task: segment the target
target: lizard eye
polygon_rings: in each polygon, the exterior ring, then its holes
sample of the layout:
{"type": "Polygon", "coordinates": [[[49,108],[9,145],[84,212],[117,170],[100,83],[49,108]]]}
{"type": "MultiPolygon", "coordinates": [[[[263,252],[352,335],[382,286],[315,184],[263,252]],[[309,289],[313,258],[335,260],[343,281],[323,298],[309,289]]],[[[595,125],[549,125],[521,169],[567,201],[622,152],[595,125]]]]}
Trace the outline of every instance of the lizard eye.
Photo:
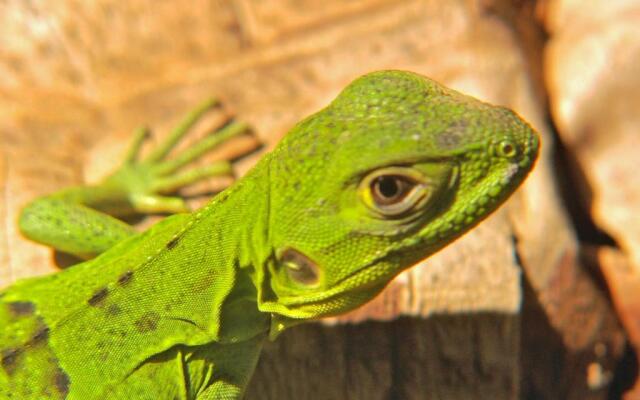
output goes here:
{"type": "Polygon", "coordinates": [[[378,170],[371,173],[365,177],[361,184],[361,194],[366,205],[375,212],[385,217],[399,217],[403,216],[425,200],[428,196],[427,186],[421,182],[415,172],[408,168],[396,167],[390,167],[378,170]]]}
{"type": "Polygon", "coordinates": [[[291,280],[306,286],[318,285],[320,276],[317,264],[301,253],[293,249],[289,248],[289,249],[284,250],[280,258],[282,264],[285,268],[288,276],[291,280]]]}

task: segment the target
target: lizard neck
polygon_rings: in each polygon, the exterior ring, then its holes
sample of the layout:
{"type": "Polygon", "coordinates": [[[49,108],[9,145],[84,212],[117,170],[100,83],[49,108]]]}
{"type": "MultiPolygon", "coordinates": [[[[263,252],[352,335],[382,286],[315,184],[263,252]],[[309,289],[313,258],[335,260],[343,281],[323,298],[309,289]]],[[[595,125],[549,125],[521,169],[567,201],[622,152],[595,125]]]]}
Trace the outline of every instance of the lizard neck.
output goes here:
{"type": "Polygon", "coordinates": [[[265,164],[260,168],[256,167],[241,181],[216,197],[206,206],[194,213],[191,218],[196,237],[207,238],[202,250],[207,263],[230,282],[223,285],[231,285],[230,289],[219,305],[220,307],[218,341],[223,342],[232,342],[249,339],[268,330],[270,316],[259,311],[257,305],[257,289],[258,277],[264,270],[263,266],[272,253],[269,243],[269,192],[268,169],[265,164]]]}
{"type": "Polygon", "coordinates": [[[260,164],[240,181],[214,198],[211,203],[195,213],[193,217],[213,232],[220,246],[220,255],[228,262],[232,260],[237,269],[247,274],[251,277],[252,282],[256,283],[255,276],[272,252],[269,242],[269,180],[268,165],[260,164]]]}

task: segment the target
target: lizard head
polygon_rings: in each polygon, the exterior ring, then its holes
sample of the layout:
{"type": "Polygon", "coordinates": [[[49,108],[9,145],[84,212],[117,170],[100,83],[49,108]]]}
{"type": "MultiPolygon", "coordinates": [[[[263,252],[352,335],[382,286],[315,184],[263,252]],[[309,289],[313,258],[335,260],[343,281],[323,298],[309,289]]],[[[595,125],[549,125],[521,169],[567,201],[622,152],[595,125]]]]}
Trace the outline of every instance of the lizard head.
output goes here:
{"type": "Polygon", "coordinates": [[[409,72],[383,71],[363,76],[347,86],[328,107],[300,122],[276,148],[268,159],[270,184],[269,233],[273,249],[258,285],[259,309],[273,314],[272,336],[298,321],[340,314],[362,305],[381,291],[397,274],[445,246],[477,224],[497,208],[520,184],[532,168],[537,156],[539,143],[537,134],[512,111],[485,103],[446,88],[427,78],[409,72]]]}

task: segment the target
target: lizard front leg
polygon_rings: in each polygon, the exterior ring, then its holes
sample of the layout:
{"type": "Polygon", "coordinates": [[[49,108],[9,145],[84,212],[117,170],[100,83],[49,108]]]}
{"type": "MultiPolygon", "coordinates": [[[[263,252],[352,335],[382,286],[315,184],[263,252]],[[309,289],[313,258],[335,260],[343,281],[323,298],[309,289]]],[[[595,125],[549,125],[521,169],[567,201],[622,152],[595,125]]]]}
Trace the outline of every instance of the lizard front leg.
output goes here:
{"type": "Polygon", "coordinates": [[[202,355],[206,357],[213,365],[211,376],[212,382],[196,395],[195,400],[239,400],[243,398],[244,393],[257,364],[262,347],[265,339],[265,335],[260,335],[250,340],[232,344],[217,344],[205,350],[202,355]]]}
{"type": "Polygon", "coordinates": [[[173,157],[168,158],[169,153],[203,116],[218,105],[216,100],[208,100],[193,111],[145,158],[141,158],[141,148],[148,135],[147,129],[138,129],[130,149],[122,165],[99,185],[73,187],[35,200],[22,210],[19,220],[20,230],[26,237],[64,252],[86,259],[100,254],[122,240],[135,234],[135,229],[115,217],[129,214],[174,213],[187,212],[188,208],[183,198],[169,195],[188,185],[210,177],[231,174],[230,162],[226,160],[184,171],[182,169],[223,142],[249,131],[246,124],[234,121],[213,130],[210,135],[173,157]]]}

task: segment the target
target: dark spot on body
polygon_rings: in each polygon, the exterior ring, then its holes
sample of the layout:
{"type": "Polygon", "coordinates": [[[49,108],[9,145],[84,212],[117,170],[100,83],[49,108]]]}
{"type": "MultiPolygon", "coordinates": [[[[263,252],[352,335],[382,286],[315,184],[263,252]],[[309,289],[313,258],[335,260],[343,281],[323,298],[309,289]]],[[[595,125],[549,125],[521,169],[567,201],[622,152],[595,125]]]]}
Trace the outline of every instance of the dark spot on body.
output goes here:
{"type": "Polygon", "coordinates": [[[127,271],[121,275],[118,279],[118,284],[121,286],[126,286],[131,280],[133,276],[133,272],[131,271],[127,271]]]}
{"type": "Polygon", "coordinates": [[[137,320],[136,320],[134,324],[138,332],[143,333],[153,331],[157,329],[158,321],[160,317],[158,313],[151,311],[145,313],[137,320]]]}
{"type": "Polygon", "coordinates": [[[107,309],[107,313],[110,315],[115,316],[120,314],[122,310],[121,309],[117,304],[111,304],[107,309]]]}
{"type": "Polygon", "coordinates": [[[18,317],[28,316],[32,315],[35,311],[35,306],[33,303],[26,301],[18,301],[12,302],[7,304],[9,311],[13,316],[18,317]]]}
{"type": "Polygon", "coordinates": [[[32,338],[29,343],[31,345],[35,345],[42,342],[46,341],[48,339],[50,331],[49,327],[45,326],[43,327],[42,327],[37,331],[36,332],[32,338]]]}
{"type": "Polygon", "coordinates": [[[18,358],[22,352],[22,350],[18,348],[10,348],[2,351],[2,358],[1,363],[2,367],[9,376],[15,371],[18,358]]]}
{"type": "Polygon", "coordinates": [[[100,305],[100,303],[104,301],[108,294],[108,292],[107,288],[103,287],[95,292],[92,296],[88,301],[88,304],[95,307],[99,305],[100,305]]]}
{"type": "Polygon", "coordinates": [[[178,243],[180,239],[180,237],[173,237],[166,245],[166,249],[168,250],[172,250],[178,243]]]}
{"type": "Polygon", "coordinates": [[[118,336],[122,338],[124,338],[127,336],[127,332],[121,329],[111,329],[107,330],[108,334],[112,336],[118,336]]]}
{"type": "Polygon", "coordinates": [[[469,125],[467,121],[463,120],[459,120],[454,122],[448,126],[446,130],[436,137],[438,146],[446,150],[453,149],[459,147],[462,140],[469,125]]]}
{"type": "Polygon", "coordinates": [[[194,292],[200,292],[204,291],[208,289],[212,286],[215,281],[215,275],[212,271],[206,275],[206,276],[199,280],[194,283],[191,287],[194,292]]]}
{"type": "Polygon", "coordinates": [[[53,378],[54,382],[53,382],[55,387],[63,398],[66,397],[69,392],[70,379],[66,373],[59,368],[55,373],[53,378]]]}

